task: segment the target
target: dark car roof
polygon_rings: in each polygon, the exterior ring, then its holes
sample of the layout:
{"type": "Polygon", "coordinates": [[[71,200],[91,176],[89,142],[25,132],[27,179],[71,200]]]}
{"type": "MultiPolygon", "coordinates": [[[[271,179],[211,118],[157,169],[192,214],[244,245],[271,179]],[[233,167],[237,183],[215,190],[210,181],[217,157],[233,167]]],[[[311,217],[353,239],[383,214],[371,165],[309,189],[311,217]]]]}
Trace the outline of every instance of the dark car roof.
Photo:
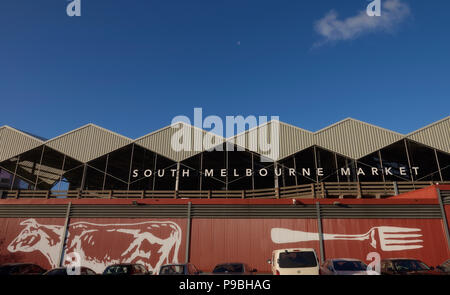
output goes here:
{"type": "Polygon", "coordinates": [[[117,264],[113,264],[106,267],[119,266],[130,266],[137,265],[144,266],[143,264],[135,263],[121,263],[117,264]]]}
{"type": "Polygon", "coordinates": [[[35,265],[39,266],[39,265],[31,263],[6,263],[8,264],[4,264],[0,265],[0,267],[7,266],[14,266],[29,265],[35,265]]]}
{"type": "Polygon", "coordinates": [[[381,261],[395,261],[410,260],[416,261],[420,261],[422,260],[411,258],[390,258],[388,259],[384,259],[381,261]]]}

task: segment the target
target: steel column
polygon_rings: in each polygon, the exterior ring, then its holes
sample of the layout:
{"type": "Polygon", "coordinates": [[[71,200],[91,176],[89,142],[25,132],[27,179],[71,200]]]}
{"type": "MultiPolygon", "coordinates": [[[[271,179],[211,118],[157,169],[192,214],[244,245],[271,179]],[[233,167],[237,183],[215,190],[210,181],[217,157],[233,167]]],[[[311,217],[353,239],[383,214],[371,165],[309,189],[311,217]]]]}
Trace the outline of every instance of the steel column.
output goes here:
{"type": "Polygon", "coordinates": [[[434,152],[437,165],[439,174],[440,176],[440,180],[443,181],[444,181],[443,178],[441,169],[440,164],[437,153],[436,149],[434,149],[434,152]]]}
{"type": "Polygon", "coordinates": [[[191,209],[192,203],[190,202],[188,203],[187,214],[187,218],[186,237],[185,258],[185,263],[189,263],[190,257],[189,258],[190,252],[190,241],[191,223],[191,209]]]}
{"type": "Polygon", "coordinates": [[[320,263],[323,263],[325,259],[324,250],[323,234],[322,227],[320,207],[320,203],[318,202],[316,202],[316,210],[318,226],[319,241],[320,253],[320,259],[321,259],[320,263]]]}
{"type": "Polygon", "coordinates": [[[59,252],[60,256],[59,257],[59,266],[61,267],[63,266],[64,250],[65,241],[67,236],[68,226],[70,217],[71,207],[71,202],[69,202],[67,206],[65,220],[65,222],[62,234],[61,235],[60,251],[59,252]]]}

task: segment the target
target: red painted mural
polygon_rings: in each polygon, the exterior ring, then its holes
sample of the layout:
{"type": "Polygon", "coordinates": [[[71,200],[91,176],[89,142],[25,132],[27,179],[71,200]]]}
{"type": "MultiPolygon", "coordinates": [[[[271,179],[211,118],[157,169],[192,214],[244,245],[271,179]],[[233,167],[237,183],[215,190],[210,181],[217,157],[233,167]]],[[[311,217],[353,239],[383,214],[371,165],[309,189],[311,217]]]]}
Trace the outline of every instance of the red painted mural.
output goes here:
{"type": "MultiPolygon", "coordinates": [[[[183,219],[162,220],[118,219],[72,219],[68,227],[65,249],[65,254],[78,253],[82,265],[88,267],[101,274],[106,266],[117,263],[140,263],[146,266],[148,270],[157,270],[162,264],[183,262],[185,245],[185,238],[182,231],[187,221],[183,219]]],[[[4,219],[0,219],[2,243],[0,255],[3,259],[2,263],[13,262],[24,262],[35,263],[47,269],[58,267],[61,247],[61,243],[64,226],[64,219],[36,219],[32,218],[26,219],[4,219]]]]}
{"type": "Polygon", "coordinates": [[[58,263],[58,254],[60,250],[62,233],[65,220],[61,218],[0,218],[0,264],[15,262],[28,262],[37,264],[47,269],[58,263]]]}
{"type": "Polygon", "coordinates": [[[367,255],[372,252],[380,253],[381,259],[390,258],[416,258],[420,259],[430,266],[434,266],[440,264],[450,257],[444,232],[443,223],[441,219],[326,219],[322,221],[324,233],[324,250],[326,258],[354,258],[366,261],[367,255]],[[336,237],[327,237],[327,233],[338,234],[336,237]]]}
{"type": "MultiPolygon", "coordinates": [[[[150,270],[156,271],[162,264],[184,262],[186,239],[186,219],[125,219],[97,218],[81,219],[73,218],[70,223],[65,249],[65,254],[78,253],[81,259],[81,264],[101,273],[107,265],[121,262],[142,263],[150,270]]],[[[271,272],[267,262],[273,250],[285,248],[315,248],[319,256],[319,239],[317,219],[193,219],[191,228],[190,261],[206,272],[210,272],[216,264],[226,262],[244,262],[261,272],[271,272]]],[[[368,253],[377,252],[384,258],[401,257],[418,258],[433,266],[441,263],[450,257],[444,232],[443,223],[440,219],[324,219],[322,222],[325,258],[356,258],[365,261],[368,253]]],[[[1,218],[0,223],[1,242],[0,255],[2,262],[32,262],[47,268],[56,267],[59,262],[59,255],[64,220],[48,218],[1,218]]]]}
{"type": "MultiPolygon", "coordinates": [[[[185,263],[187,218],[161,218],[157,219],[135,218],[70,218],[64,250],[66,256],[76,252],[81,260],[81,265],[91,268],[100,273],[109,265],[122,262],[143,263],[149,270],[157,271],[163,263],[185,263]]],[[[287,248],[314,248],[320,256],[319,237],[317,219],[292,219],[274,218],[270,219],[224,218],[192,218],[191,223],[190,244],[190,261],[206,272],[210,272],[216,264],[226,262],[243,262],[263,273],[270,273],[270,267],[266,261],[270,258],[273,250],[287,248]]],[[[376,252],[383,258],[418,258],[433,267],[450,258],[443,219],[416,219],[412,218],[394,219],[383,218],[371,219],[357,219],[322,219],[325,258],[355,258],[365,261],[369,253],[376,252]]],[[[0,218],[0,264],[12,262],[22,262],[35,263],[48,269],[58,266],[59,262],[65,218],[0,218]]],[[[374,204],[402,205],[406,204],[423,205],[438,205],[436,190],[435,186],[407,194],[400,198],[394,197],[380,200],[370,199],[357,199],[339,200],[344,203],[370,206],[374,204]]],[[[185,204],[190,201],[195,204],[238,204],[242,205],[263,204],[271,205],[292,204],[291,199],[269,200],[151,200],[141,200],[146,204],[185,204]]],[[[60,204],[72,201],[77,204],[131,204],[130,200],[19,200],[0,200],[0,204],[60,204]]],[[[320,205],[332,204],[336,200],[320,199],[320,205]]],[[[450,225],[450,205],[445,205],[447,221],[450,225]]],[[[306,204],[314,204],[319,200],[308,199],[300,201],[306,204]]],[[[450,186],[439,186],[443,189],[450,190],[450,186]]]]}

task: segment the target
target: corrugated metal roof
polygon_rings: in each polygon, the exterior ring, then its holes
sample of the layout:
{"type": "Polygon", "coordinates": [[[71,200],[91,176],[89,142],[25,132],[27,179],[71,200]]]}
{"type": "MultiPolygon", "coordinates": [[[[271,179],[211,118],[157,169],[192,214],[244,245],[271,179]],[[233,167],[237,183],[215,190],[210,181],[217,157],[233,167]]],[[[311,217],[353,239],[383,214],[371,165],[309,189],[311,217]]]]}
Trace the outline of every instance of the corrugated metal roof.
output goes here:
{"type": "Polygon", "coordinates": [[[315,132],[315,139],[317,145],[343,155],[354,159],[358,159],[396,142],[404,138],[404,135],[385,129],[363,122],[350,118],[348,118],[319,131],[315,132]]]}
{"type": "Polygon", "coordinates": [[[314,135],[312,132],[278,121],[270,121],[228,139],[227,141],[267,157],[273,160],[277,160],[282,159],[314,145],[314,135]],[[274,151],[275,147],[279,152],[274,151]],[[278,139],[277,139],[273,136],[278,136],[278,139]]]}
{"type": "Polygon", "coordinates": [[[2,126],[0,129],[0,162],[4,161],[32,149],[37,147],[44,142],[30,135],[8,126],[2,126]]]}
{"type": "Polygon", "coordinates": [[[431,124],[408,135],[407,138],[411,139],[418,142],[440,150],[445,152],[450,153],[450,116],[431,124]]]}
{"type": "Polygon", "coordinates": [[[46,142],[45,145],[50,147],[77,160],[85,163],[125,146],[133,142],[132,140],[128,138],[93,124],[88,124],[79,128],[57,137],[46,142]]]}
{"type": "Polygon", "coordinates": [[[224,138],[193,126],[182,122],[179,122],[156,131],[135,140],[135,143],[139,145],[174,161],[182,161],[217,145],[224,142],[224,138]],[[216,144],[204,146],[205,135],[209,137],[205,142],[212,143],[218,143],[216,144]]]}
{"type": "MultiPolygon", "coordinates": [[[[315,133],[278,121],[270,121],[225,140],[275,160],[282,159],[315,145],[354,159],[358,159],[398,141],[405,137],[445,152],[450,153],[450,116],[437,122],[411,133],[407,136],[357,120],[349,118],[336,123],[315,133]],[[271,141],[278,135],[278,145],[274,146],[271,141]],[[264,134],[268,134],[268,138],[260,137],[264,134]],[[277,149],[276,153],[267,153],[277,149]]],[[[87,162],[113,151],[133,142],[131,139],[92,124],[89,124],[45,142],[18,130],[7,126],[0,127],[0,161],[4,161],[38,146],[44,144],[81,162],[87,162]]],[[[177,124],[173,126],[168,126],[137,139],[134,142],[139,145],[174,161],[182,161],[204,151],[214,146],[203,146],[204,136],[209,136],[207,141],[219,144],[223,143],[225,139],[219,136],[185,123],[177,124]],[[174,146],[181,137],[188,140],[187,146],[183,149],[179,143],[178,150],[174,146]]]]}

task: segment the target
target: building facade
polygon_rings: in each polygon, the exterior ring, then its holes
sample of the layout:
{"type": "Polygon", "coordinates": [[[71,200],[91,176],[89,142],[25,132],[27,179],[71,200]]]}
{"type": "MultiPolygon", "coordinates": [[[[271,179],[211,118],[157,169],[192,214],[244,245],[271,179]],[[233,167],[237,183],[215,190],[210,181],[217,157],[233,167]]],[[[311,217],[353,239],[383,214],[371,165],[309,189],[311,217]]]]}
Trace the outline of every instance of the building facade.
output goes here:
{"type": "Polygon", "coordinates": [[[294,186],[317,183],[390,182],[450,182],[450,116],[408,135],[404,135],[352,119],[347,119],[314,133],[280,122],[270,122],[229,139],[225,139],[188,125],[170,126],[133,140],[92,124],[87,125],[52,139],[45,140],[7,126],[0,127],[0,165],[3,189],[42,190],[91,190],[152,191],[253,190],[294,186]],[[261,135],[262,129],[273,124],[277,124],[278,139],[277,144],[278,153],[276,159],[267,159],[259,146],[251,143],[261,135]],[[189,148],[176,152],[171,141],[176,132],[184,132],[185,138],[189,138],[189,148]],[[193,145],[195,140],[209,135],[216,144],[213,150],[199,149],[193,145]]]}

